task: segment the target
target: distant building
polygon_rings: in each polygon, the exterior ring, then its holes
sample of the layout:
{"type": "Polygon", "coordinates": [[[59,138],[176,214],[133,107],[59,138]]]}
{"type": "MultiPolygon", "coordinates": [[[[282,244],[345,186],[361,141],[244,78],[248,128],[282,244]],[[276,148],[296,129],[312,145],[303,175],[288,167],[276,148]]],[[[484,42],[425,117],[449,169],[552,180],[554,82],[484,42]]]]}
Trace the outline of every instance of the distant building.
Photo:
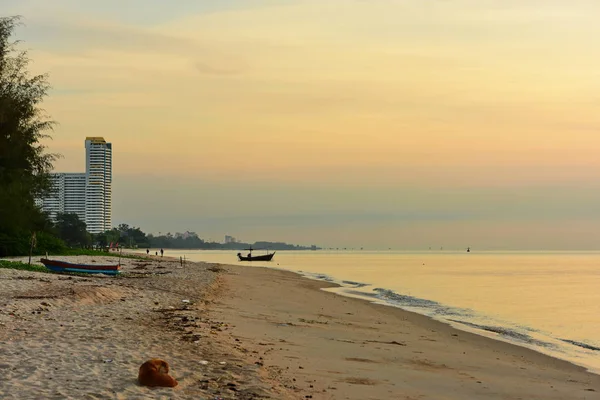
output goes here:
{"type": "Polygon", "coordinates": [[[57,213],[75,213],[83,221],[85,221],[85,189],[86,178],[84,173],[55,173],[51,174],[52,186],[52,193],[41,201],[42,209],[47,212],[52,220],[56,220],[57,213]]]}
{"type": "Polygon", "coordinates": [[[234,243],[236,243],[236,238],[228,235],[225,235],[225,244],[234,243]]]}
{"type": "Polygon", "coordinates": [[[187,231],[183,233],[176,233],[174,238],[187,239],[191,237],[197,237],[197,234],[194,232],[187,231]]]}
{"type": "Polygon", "coordinates": [[[86,194],[86,177],[84,173],[68,173],[62,174],[64,182],[64,213],[75,213],[83,221],[85,221],[86,209],[85,192],[86,194]]]}
{"type": "Polygon", "coordinates": [[[76,213],[80,219],[86,223],[88,232],[93,233],[99,233],[112,229],[112,144],[107,142],[101,137],[89,137],[85,139],[86,157],[86,173],[51,173],[52,185],[52,193],[45,198],[36,200],[37,204],[55,221],[58,213],[76,213]]]}
{"type": "Polygon", "coordinates": [[[40,200],[36,200],[36,202],[49,216],[52,221],[55,221],[58,213],[64,213],[64,180],[63,178],[64,174],[60,173],[54,173],[50,175],[52,188],[50,194],[40,200]]]}

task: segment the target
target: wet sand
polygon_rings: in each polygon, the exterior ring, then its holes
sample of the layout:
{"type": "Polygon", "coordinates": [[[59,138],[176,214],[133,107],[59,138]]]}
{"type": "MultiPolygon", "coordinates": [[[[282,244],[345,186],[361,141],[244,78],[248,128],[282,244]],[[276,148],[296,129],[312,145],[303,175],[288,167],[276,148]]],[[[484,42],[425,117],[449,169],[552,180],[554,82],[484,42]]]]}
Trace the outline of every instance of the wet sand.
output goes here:
{"type": "MultiPolygon", "coordinates": [[[[147,260],[122,259],[124,277],[76,276],[0,269],[0,372],[0,398],[88,399],[261,399],[600,399],[600,377],[571,364],[513,345],[453,329],[449,326],[419,315],[357,299],[342,297],[322,290],[331,284],[305,279],[294,273],[268,269],[188,262],[184,267],[174,260],[153,257],[147,260]],[[144,361],[154,357],[163,358],[171,364],[172,374],[180,383],[175,389],[151,389],[137,385],[137,370],[144,361]]],[[[67,261],[115,263],[115,258],[93,257],[61,257],[67,261]]]]}
{"type": "Polygon", "coordinates": [[[458,330],[429,318],[392,307],[374,304],[363,300],[340,296],[320,289],[333,286],[329,283],[309,280],[291,272],[256,268],[227,266],[220,292],[226,293],[212,308],[211,314],[230,325],[231,343],[246,355],[248,362],[258,363],[271,380],[282,383],[300,398],[334,399],[600,399],[600,376],[586,372],[583,368],[521,347],[458,330]]]}

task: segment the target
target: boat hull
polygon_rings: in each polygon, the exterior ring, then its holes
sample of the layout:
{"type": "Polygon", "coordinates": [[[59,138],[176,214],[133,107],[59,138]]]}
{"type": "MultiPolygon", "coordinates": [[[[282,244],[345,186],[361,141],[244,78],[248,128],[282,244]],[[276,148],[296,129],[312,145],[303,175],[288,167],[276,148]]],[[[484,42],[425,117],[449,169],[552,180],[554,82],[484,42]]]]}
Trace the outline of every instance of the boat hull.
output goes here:
{"type": "Polygon", "coordinates": [[[245,257],[238,253],[238,257],[240,261],[271,261],[274,255],[275,255],[275,251],[274,253],[263,255],[249,257],[245,257]]]}
{"type": "Polygon", "coordinates": [[[58,272],[84,273],[97,274],[115,275],[119,274],[121,268],[119,264],[115,265],[96,265],[82,264],[70,263],[62,261],[45,259],[41,259],[40,262],[47,268],[53,271],[58,272]]]}

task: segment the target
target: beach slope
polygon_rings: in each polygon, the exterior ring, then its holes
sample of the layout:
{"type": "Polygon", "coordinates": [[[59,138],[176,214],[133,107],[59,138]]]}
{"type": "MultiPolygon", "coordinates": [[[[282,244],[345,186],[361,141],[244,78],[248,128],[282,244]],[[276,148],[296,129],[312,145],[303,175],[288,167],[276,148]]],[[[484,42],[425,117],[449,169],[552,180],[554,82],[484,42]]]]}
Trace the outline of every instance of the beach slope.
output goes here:
{"type": "MultiPolygon", "coordinates": [[[[173,399],[475,399],[600,399],[600,377],[573,365],[527,349],[461,331],[419,315],[321,290],[334,285],[304,278],[297,274],[271,269],[200,263],[181,264],[175,260],[152,257],[145,259],[122,259],[123,277],[65,275],[0,268],[0,399],[81,399],[85,398],[138,399],[157,398],[173,399]],[[152,389],[137,384],[138,367],[150,358],[164,358],[171,367],[170,373],[179,383],[177,387],[152,389]]],[[[88,257],[62,257],[69,262],[114,263],[116,258],[88,257]]]]}
{"type": "Polygon", "coordinates": [[[309,280],[293,273],[272,269],[226,266],[227,273],[222,275],[219,301],[211,307],[211,314],[228,324],[231,346],[246,354],[247,362],[260,365],[267,379],[282,384],[300,398],[327,399],[469,399],[600,399],[600,376],[586,372],[583,368],[521,347],[458,330],[429,318],[392,307],[374,304],[363,300],[340,296],[320,289],[333,286],[325,282],[309,280]]]}

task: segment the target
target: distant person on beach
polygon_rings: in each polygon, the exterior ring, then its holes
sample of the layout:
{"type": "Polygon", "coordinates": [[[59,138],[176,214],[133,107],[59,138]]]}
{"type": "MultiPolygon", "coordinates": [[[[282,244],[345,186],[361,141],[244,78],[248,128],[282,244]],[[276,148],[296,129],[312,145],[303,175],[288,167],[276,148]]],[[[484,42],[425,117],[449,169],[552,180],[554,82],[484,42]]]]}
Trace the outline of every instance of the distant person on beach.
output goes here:
{"type": "Polygon", "coordinates": [[[164,250],[162,248],[160,249],[161,257],[163,257],[164,250]]]}
{"type": "Polygon", "coordinates": [[[149,251],[151,250],[147,249],[147,255],[149,255],[149,251]]]}
{"type": "Polygon", "coordinates": [[[158,252],[155,252],[155,255],[158,256],[158,252]]]}

